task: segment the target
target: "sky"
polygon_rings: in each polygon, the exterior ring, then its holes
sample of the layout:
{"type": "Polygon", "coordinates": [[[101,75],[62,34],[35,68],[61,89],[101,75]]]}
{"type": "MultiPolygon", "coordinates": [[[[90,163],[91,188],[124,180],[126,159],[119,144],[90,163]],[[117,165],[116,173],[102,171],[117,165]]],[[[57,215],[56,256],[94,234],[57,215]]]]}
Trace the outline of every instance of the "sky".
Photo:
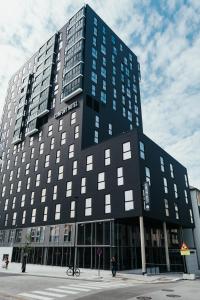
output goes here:
{"type": "MultiPolygon", "coordinates": [[[[88,0],[87,2],[100,16],[132,50],[137,56],[141,66],[142,79],[140,84],[144,130],[145,134],[157,143],[188,169],[189,180],[190,184],[200,189],[200,0],[88,0]]],[[[0,2],[0,115],[2,114],[3,106],[9,79],[39,48],[51,36],[64,25],[73,14],[85,3],[80,0],[7,0],[0,2]]]]}

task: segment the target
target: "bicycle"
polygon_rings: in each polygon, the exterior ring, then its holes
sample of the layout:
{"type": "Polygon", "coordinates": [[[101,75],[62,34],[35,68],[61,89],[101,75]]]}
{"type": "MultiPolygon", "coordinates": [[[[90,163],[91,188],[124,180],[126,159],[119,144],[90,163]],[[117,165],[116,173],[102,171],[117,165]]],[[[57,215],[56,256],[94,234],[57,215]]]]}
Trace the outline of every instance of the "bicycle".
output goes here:
{"type": "Polygon", "coordinates": [[[66,272],[67,275],[69,276],[73,276],[73,268],[74,270],[74,275],[78,277],[79,275],[80,277],[80,269],[76,267],[74,269],[73,266],[69,266],[66,272]]]}

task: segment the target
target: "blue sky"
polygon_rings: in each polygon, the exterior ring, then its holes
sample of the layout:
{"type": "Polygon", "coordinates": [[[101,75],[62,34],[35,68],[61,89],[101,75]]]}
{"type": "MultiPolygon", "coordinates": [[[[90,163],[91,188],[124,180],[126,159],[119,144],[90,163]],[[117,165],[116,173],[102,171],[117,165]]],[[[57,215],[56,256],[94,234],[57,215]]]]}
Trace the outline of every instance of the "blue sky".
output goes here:
{"type": "MultiPolygon", "coordinates": [[[[141,85],[141,94],[144,129],[145,133],[178,160],[188,168],[190,184],[200,188],[200,16],[200,0],[194,0],[94,0],[89,0],[88,3],[125,42],[138,57],[141,67],[142,78],[141,85]]],[[[85,2],[79,0],[8,0],[0,2],[0,113],[1,115],[8,82],[13,73],[58,29],[62,27],[66,22],[85,2]]]]}

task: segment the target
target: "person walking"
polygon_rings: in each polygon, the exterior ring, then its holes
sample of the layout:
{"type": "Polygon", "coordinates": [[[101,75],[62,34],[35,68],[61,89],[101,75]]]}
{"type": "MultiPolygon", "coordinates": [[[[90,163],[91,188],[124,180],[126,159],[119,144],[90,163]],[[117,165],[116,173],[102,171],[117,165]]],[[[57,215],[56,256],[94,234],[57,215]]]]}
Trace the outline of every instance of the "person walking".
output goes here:
{"type": "Polygon", "coordinates": [[[5,268],[8,269],[9,260],[7,255],[6,257],[5,260],[5,268]]]}
{"type": "Polygon", "coordinates": [[[115,277],[116,276],[117,266],[117,262],[114,256],[111,258],[112,273],[112,276],[115,277]]]}
{"type": "Polygon", "coordinates": [[[22,263],[22,269],[21,267],[23,274],[26,270],[27,256],[27,253],[25,253],[23,254],[22,263]]]}

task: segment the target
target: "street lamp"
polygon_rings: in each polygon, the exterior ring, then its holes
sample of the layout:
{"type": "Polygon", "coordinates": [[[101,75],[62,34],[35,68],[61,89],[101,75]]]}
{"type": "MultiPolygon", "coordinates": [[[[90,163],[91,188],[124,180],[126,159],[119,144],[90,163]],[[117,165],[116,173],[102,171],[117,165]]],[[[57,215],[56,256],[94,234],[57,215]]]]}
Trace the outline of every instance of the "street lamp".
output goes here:
{"type": "Polygon", "coordinates": [[[77,205],[76,201],[78,198],[78,196],[74,196],[75,204],[75,208],[74,223],[74,238],[73,253],[74,254],[73,257],[73,271],[72,276],[76,275],[75,274],[76,265],[77,253],[77,247],[76,243],[77,237],[77,221],[76,223],[77,217],[76,219],[77,215],[77,205]]]}

